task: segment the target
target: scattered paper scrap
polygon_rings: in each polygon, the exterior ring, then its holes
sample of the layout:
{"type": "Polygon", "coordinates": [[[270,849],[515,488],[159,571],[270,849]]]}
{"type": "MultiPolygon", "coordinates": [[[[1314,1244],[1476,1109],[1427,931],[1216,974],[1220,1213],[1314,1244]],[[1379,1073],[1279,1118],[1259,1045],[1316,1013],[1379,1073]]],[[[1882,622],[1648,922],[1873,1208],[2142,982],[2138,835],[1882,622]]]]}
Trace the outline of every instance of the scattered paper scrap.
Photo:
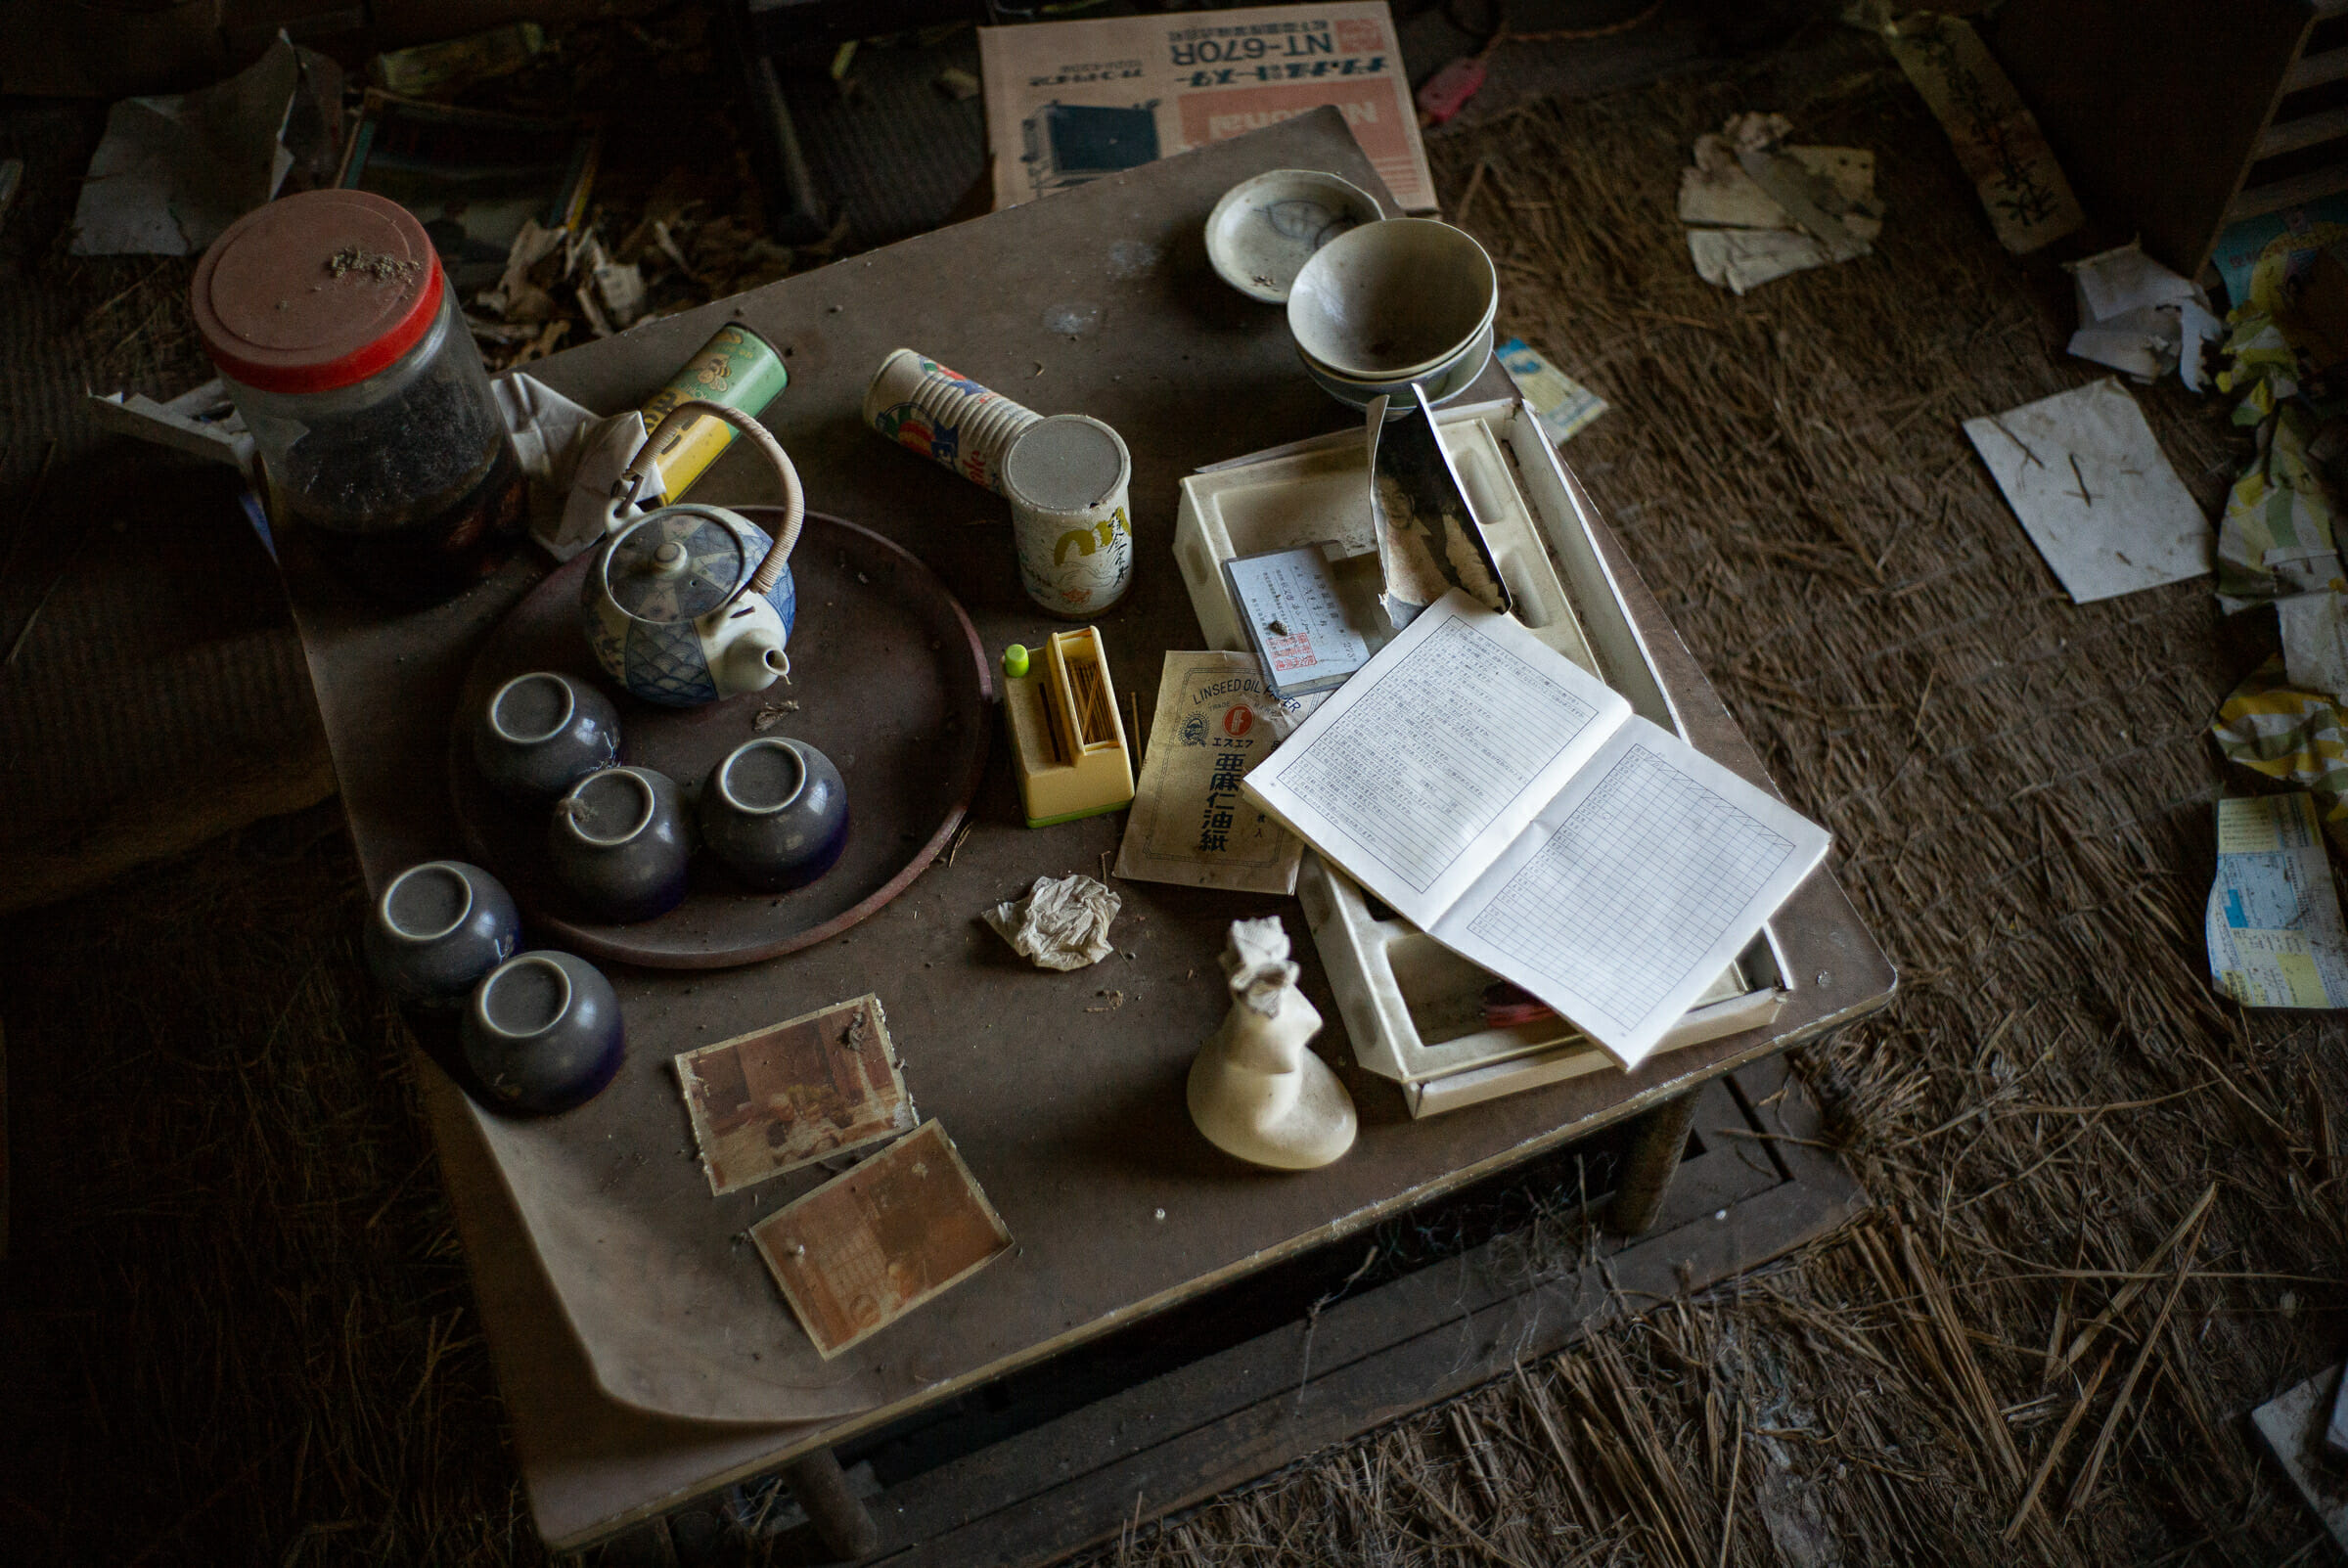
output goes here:
{"type": "Polygon", "coordinates": [[[2078,327],[2068,344],[2068,352],[2150,382],[2175,368],[2190,387],[2200,389],[2202,346],[2224,336],[2224,327],[2210,310],[2207,294],[2195,284],[2145,256],[2137,241],[2065,266],[2074,278],[2078,327]]]}
{"type": "Polygon", "coordinates": [[[1116,864],[1116,874],[1124,878],[1285,895],[1294,893],[1303,845],[1291,833],[1240,794],[1239,781],[1285,738],[1306,709],[1303,700],[1283,701],[1266,691],[1255,656],[1226,651],[1167,651],[1138,787],[1116,864]]]}
{"type": "Polygon", "coordinates": [[[215,378],[164,403],[139,393],[88,394],[87,405],[94,422],[103,427],[201,458],[233,466],[250,481],[253,477],[254,439],[232,404],[222,380],[215,378]]]}
{"type": "Polygon", "coordinates": [[[2319,1520],[2342,1548],[2348,1550],[2348,1495],[2340,1484],[2337,1456],[2326,1452],[2326,1425],[2343,1368],[2332,1365],[2251,1411],[2251,1422],[2319,1520]]]}
{"type": "Polygon", "coordinates": [[[2002,244],[2012,253],[2028,253],[2081,227],[2086,218],[2037,121],[1970,24],[1959,18],[1921,11],[1885,25],[1882,32],[1893,55],[1948,135],[1959,161],[1974,185],[2002,244]]]}
{"type": "Polygon", "coordinates": [[[2263,454],[2246,466],[2231,490],[2220,523],[2217,546],[2217,591],[2221,607],[2229,613],[2289,596],[2348,586],[2336,545],[2330,497],[2309,449],[2307,419],[2295,404],[2280,406],[2262,433],[2263,454]]]}
{"type": "Polygon", "coordinates": [[[2169,464],[2134,399],[2114,379],[2107,379],[1998,415],[1967,420],[1964,427],[2027,532],[2075,603],[2084,604],[2211,572],[2212,544],[2210,524],[2169,464]]]}
{"type": "Polygon", "coordinates": [[[2228,759],[2270,778],[2292,783],[2310,791],[2322,807],[2325,828],[2348,851],[2348,718],[2334,698],[2289,686],[2280,656],[2270,658],[2226,698],[2210,728],[2215,740],[2228,759]]]}
{"type": "Polygon", "coordinates": [[[2348,700],[2348,597],[2330,589],[2280,598],[2276,600],[2286,677],[2292,687],[2348,700]]]}
{"type": "Polygon", "coordinates": [[[1011,1235],[938,1122],[933,1121],[750,1228],[750,1235],[791,1309],[824,1358],[832,1359],[971,1275],[1012,1246],[1011,1235]]]}
{"type": "Polygon", "coordinates": [[[1873,193],[1874,154],[1856,149],[1785,146],[1782,139],[1791,128],[1784,116],[1749,113],[1731,117],[1720,132],[1697,139],[1692,167],[1684,171],[1677,206],[1699,276],[1738,294],[1786,274],[1865,255],[1881,229],[1881,209],[1873,193]]]}
{"type": "Polygon", "coordinates": [[[2334,1008],[2348,1004],[2348,925],[2344,925],[2313,797],[2303,791],[2286,794],[2218,801],[2216,872],[2206,913],[2206,937],[2212,975],[2219,989],[2246,1008],[2334,1008]]]}
{"type": "Polygon", "coordinates": [[[295,47],[282,33],[257,62],[235,75],[192,94],[123,99],[113,106],[77,201],[70,253],[196,255],[240,216],[272,199],[296,159],[282,141],[304,67],[295,47]]]}
{"type": "Polygon", "coordinates": [[[648,434],[640,412],[632,410],[585,426],[576,436],[569,487],[564,495],[562,512],[550,530],[542,526],[540,515],[533,510],[533,534],[559,560],[567,560],[601,541],[605,534],[616,485],[630,461],[643,446],[648,434]]]}
{"type": "Polygon", "coordinates": [[[1573,381],[1519,338],[1512,337],[1495,348],[1495,356],[1517,388],[1553,445],[1561,445],[1605,413],[1610,406],[1595,392],[1573,381]]]}
{"type": "Polygon", "coordinates": [[[707,1180],[714,1194],[731,1192],[825,1157],[908,1131],[917,1121],[880,1001],[869,995],[676,1056],[675,1065],[707,1180]]]}
{"type": "Polygon", "coordinates": [[[1058,878],[1038,877],[1026,898],[1001,903],[985,915],[986,921],[1019,954],[1030,959],[1040,967],[1070,971],[1096,963],[1113,951],[1107,932],[1122,903],[1118,895],[1103,883],[1080,873],[1058,878]]]}

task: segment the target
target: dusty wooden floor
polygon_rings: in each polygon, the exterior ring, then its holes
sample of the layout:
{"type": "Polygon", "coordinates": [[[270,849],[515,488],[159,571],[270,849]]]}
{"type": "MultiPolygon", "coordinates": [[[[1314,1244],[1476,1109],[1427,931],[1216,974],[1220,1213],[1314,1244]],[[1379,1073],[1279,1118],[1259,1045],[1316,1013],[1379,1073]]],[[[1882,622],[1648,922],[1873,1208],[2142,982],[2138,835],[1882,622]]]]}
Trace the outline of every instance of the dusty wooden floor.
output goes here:
{"type": "MultiPolygon", "coordinates": [[[[1100,1555],[1134,1564],[2267,1564],[2330,1560],[2241,1411],[2339,1353],[2345,1304],[2334,1111],[2348,1030],[2221,1009],[2200,971],[2211,800],[2229,784],[2202,734],[2218,699],[2261,650],[2191,584],[2081,609],[2066,604],[1976,465],[1957,424],[2092,379],[2059,351],[2069,313],[2060,274],[1999,252],[1936,128],[1866,41],[1833,35],[1743,73],[1522,112],[1434,145],[1441,179],[1503,262],[1508,325],[1616,404],[1567,450],[1790,797],[1836,831],[1836,869],[1905,973],[1899,1004],[1804,1062],[1878,1209],[1850,1232],[1732,1289],[1665,1309],[1459,1403],[1326,1455],[1100,1555]],[[1693,279],[1670,203],[1693,136],[1740,109],[1783,110],[1804,140],[1873,148],[1891,215],[1876,256],[1730,298],[1693,279]]],[[[17,1229],[0,1285],[0,1535],[11,1560],[110,1563],[537,1561],[458,1252],[403,1076],[397,1027],[355,963],[358,888],[331,808],[263,825],[95,895],[0,922],[0,1016],[9,1032],[17,1229]]],[[[2237,456],[2215,410],[2169,386],[2140,394],[2182,473],[2212,501],[2237,456]]]]}

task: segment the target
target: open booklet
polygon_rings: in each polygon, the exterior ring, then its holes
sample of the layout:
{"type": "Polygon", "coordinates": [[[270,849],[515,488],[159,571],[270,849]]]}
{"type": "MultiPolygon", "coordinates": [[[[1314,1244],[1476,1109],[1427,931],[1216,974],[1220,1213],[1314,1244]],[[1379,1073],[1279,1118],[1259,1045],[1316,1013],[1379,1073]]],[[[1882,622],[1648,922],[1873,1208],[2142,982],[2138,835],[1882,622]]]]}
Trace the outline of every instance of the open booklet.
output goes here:
{"type": "Polygon", "coordinates": [[[1365,887],[1446,946],[1539,997],[1626,1065],[1635,1068],[1825,855],[1829,834],[1666,731],[1633,714],[1627,699],[1541,643],[1509,615],[1492,612],[1456,589],[1428,607],[1245,778],[1242,790],[1365,887]]]}

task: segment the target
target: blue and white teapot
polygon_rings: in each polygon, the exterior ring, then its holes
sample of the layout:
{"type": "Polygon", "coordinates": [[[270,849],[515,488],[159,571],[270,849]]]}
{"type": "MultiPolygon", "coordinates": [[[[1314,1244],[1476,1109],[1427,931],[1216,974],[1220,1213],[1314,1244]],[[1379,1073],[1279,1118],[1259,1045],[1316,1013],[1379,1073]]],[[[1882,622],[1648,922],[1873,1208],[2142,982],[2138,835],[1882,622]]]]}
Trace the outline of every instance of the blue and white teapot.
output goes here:
{"type": "Polygon", "coordinates": [[[795,591],[787,561],[804,522],[804,498],[795,469],[773,435],[752,418],[713,402],[682,401],[655,427],[614,486],[606,530],[582,584],[581,608],[584,633],[604,668],[638,698],[686,708],[765,689],[790,672],[786,645],[795,620],[795,591]],[[664,431],[681,419],[704,414],[721,417],[752,441],[774,464],[785,495],[785,519],[778,539],[732,511],[711,505],[677,504],[640,512],[636,503],[664,431]]]}

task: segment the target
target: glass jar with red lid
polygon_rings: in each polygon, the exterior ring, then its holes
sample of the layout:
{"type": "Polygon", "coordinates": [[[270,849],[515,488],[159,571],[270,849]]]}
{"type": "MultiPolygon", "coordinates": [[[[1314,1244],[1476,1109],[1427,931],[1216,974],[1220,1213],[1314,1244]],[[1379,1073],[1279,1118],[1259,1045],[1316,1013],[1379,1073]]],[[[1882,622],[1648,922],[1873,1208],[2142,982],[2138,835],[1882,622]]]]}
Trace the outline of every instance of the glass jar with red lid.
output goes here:
{"type": "Polygon", "coordinates": [[[191,303],[202,339],[252,435],[270,485],[273,512],[295,526],[318,556],[363,592],[401,605],[429,605],[452,597],[502,563],[519,536],[525,487],[479,355],[463,322],[450,284],[422,223],[398,204],[372,193],[329,189],[291,196],[248,213],[213,242],[195,272],[191,303]]]}

